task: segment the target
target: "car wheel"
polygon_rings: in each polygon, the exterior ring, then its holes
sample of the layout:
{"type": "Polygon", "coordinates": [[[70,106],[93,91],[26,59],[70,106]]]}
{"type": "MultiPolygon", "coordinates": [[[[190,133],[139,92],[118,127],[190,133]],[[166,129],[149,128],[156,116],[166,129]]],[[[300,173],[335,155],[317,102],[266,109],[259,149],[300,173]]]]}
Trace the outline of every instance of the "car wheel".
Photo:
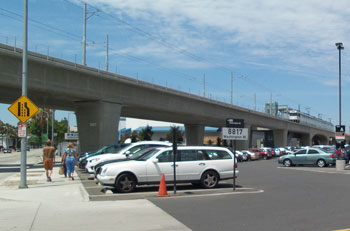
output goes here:
{"type": "Polygon", "coordinates": [[[290,159],[286,159],[283,161],[283,165],[286,167],[288,167],[292,166],[292,161],[290,159]]]}
{"type": "Polygon", "coordinates": [[[122,173],[117,179],[115,185],[115,187],[118,192],[125,193],[133,192],[135,189],[136,185],[136,181],[135,177],[131,174],[127,173],[122,173]]]}
{"type": "Polygon", "coordinates": [[[212,188],[216,187],[219,181],[219,177],[217,173],[214,171],[210,170],[208,171],[207,171],[202,175],[200,183],[203,188],[212,188]]]}
{"type": "Polygon", "coordinates": [[[325,160],[321,159],[319,159],[316,163],[318,167],[322,167],[320,168],[325,167],[326,167],[326,163],[325,160]]]}

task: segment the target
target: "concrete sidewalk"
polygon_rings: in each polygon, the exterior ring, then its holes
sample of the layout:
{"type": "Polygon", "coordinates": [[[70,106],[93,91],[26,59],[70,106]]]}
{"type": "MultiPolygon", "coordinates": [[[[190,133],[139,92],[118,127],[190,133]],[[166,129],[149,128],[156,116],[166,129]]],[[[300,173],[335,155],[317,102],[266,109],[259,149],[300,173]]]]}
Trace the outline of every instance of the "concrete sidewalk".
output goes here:
{"type": "Polygon", "coordinates": [[[88,195],[81,183],[79,177],[75,172],[75,182],[58,174],[59,167],[54,167],[52,178],[52,182],[46,182],[45,170],[39,165],[35,167],[27,170],[27,179],[28,189],[19,189],[20,173],[17,173],[0,182],[0,231],[17,230],[43,231],[82,230],[86,231],[107,230],[173,230],[191,230],[184,225],[147,200],[107,201],[88,201],[88,195]]]}

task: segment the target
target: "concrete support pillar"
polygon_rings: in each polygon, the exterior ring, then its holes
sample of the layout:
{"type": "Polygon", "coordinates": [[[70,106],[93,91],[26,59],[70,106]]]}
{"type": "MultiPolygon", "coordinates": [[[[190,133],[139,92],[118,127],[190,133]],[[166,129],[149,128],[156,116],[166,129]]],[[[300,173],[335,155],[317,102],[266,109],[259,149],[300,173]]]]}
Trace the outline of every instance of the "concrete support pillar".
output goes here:
{"type": "Polygon", "coordinates": [[[273,131],[274,141],[274,146],[277,147],[283,147],[287,146],[287,144],[288,130],[286,129],[282,129],[284,130],[275,130],[273,131]]]}
{"type": "Polygon", "coordinates": [[[187,145],[203,145],[204,135],[204,125],[197,125],[189,124],[185,124],[185,128],[186,142],[187,145]]]}
{"type": "Polygon", "coordinates": [[[117,135],[120,116],[121,110],[121,105],[119,104],[112,103],[100,101],[90,101],[88,102],[81,102],[77,103],[77,112],[76,110],[78,128],[80,147],[81,152],[93,151],[97,150],[103,146],[117,143],[117,135]]]}
{"type": "Polygon", "coordinates": [[[302,134],[300,141],[300,146],[311,146],[312,144],[312,137],[314,137],[310,134],[302,134]]]}
{"type": "Polygon", "coordinates": [[[235,148],[238,150],[247,150],[251,147],[252,143],[252,132],[251,125],[247,124],[245,124],[245,128],[248,128],[248,140],[244,141],[246,140],[237,140],[236,143],[237,147],[235,148]]]}

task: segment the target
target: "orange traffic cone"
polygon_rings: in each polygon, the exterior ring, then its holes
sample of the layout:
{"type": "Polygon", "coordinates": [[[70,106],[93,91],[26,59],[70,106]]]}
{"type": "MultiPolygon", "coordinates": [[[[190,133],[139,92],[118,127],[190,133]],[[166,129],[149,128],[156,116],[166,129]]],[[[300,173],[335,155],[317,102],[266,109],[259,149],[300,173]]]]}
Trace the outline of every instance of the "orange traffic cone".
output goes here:
{"type": "Polygon", "coordinates": [[[164,173],[162,173],[161,178],[160,184],[159,188],[158,197],[166,197],[168,196],[167,191],[165,179],[165,177],[164,173]]]}

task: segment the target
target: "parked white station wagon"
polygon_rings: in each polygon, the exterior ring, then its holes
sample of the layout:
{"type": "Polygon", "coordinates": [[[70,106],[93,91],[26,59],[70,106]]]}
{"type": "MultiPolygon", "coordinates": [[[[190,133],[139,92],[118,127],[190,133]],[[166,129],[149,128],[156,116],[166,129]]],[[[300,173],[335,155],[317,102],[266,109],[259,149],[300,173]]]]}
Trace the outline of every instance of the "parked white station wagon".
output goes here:
{"type": "MultiPolygon", "coordinates": [[[[97,176],[97,180],[103,185],[110,186],[114,186],[118,192],[131,192],[135,190],[136,185],[147,184],[159,184],[163,172],[165,175],[166,183],[174,182],[173,155],[172,147],[162,148],[157,148],[153,151],[139,159],[113,163],[102,166],[101,172],[97,176]]],[[[200,185],[205,188],[215,188],[220,180],[229,179],[233,179],[234,158],[233,154],[229,149],[221,147],[195,146],[178,146],[176,166],[176,181],[180,183],[187,182],[200,185]]],[[[237,177],[239,172],[237,168],[235,172],[237,177]]],[[[234,165],[237,167],[237,160],[234,165]]]]}

